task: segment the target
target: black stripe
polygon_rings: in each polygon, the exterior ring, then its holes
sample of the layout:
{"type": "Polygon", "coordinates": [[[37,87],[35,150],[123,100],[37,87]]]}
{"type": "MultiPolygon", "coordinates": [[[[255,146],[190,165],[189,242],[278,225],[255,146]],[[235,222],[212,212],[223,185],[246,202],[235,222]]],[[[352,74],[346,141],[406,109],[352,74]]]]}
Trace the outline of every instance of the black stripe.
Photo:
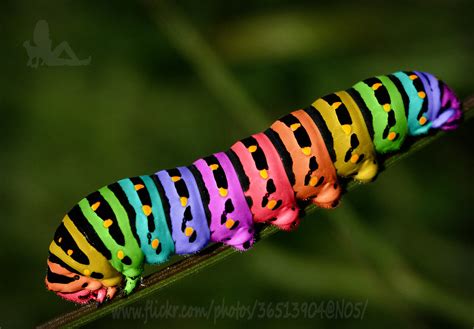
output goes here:
{"type": "Polygon", "coordinates": [[[334,141],[331,133],[327,126],[325,121],[320,112],[312,106],[309,107],[304,109],[304,110],[312,119],[318,128],[322,136],[329,154],[333,162],[336,162],[336,155],[334,147],[334,141]]]}
{"type": "Polygon", "coordinates": [[[269,128],[263,132],[270,140],[280,156],[283,165],[288,178],[292,187],[295,183],[295,175],[293,171],[293,161],[290,154],[286,148],[279,135],[271,128],[269,128]]]}
{"type": "Polygon", "coordinates": [[[55,263],[66,269],[71,272],[77,274],[81,274],[81,273],[72,267],[67,264],[58,257],[55,255],[51,253],[50,252],[48,258],[50,262],[55,263]]]}
{"type": "MultiPolygon", "coordinates": [[[[133,184],[134,186],[138,184],[140,184],[144,186],[145,187],[137,191],[135,189],[135,192],[138,196],[142,205],[147,205],[151,207],[152,207],[151,197],[147,188],[144,181],[139,177],[131,177],[130,180],[133,184]]],[[[153,212],[151,212],[147,217],[148,231],[150,232],[154,232],[156,227],[155,226],[155,220],[153,212]]]]}
{"type": "Polygon", "coordinates": [[[73,277],[70,277],[55,273],[51,271],[49,267],[48,266],[47,273],[47,281],[51,283],[67,284],[73,282],[77,280],[73,277]]]}
{"type": "Polygon", "coordinates": [[[228,184],[227,179],[225,175],[225,173],[218,160],[214,155],[213,155],[202,158],[206,163],[209,166],[214,165],[218,165],[218,169],[212,170],[213,176],[218,188],[223,188],[228,189],[228,184]]]}
{"type": "Polygon", "coordinates": [[[248,176],[247,176],[240,160],[233,150],[231,149],[230,149],[225,152],[232,164],[237,174],[241,187],[244,192],[248,191],[250,183],[248,176]]]}
{"type": "Polygon", "coordinates": [[[166,195],[165,191],[157,175],[155,174],[154,174],[150,176],[153,180],[154,183],[156,187],[161,201],[165,216],[168,229],[171,234],[172,231],[172,226],[170,216],[170,204],[169,200],[166,195]]]}
{"type": "Polygon", "coordinates": [[[133,206],[129,202],[128,198],[120,185],[117,182],[112,184],[108,185],[108,187],[113,193],[118,200],[122,207],[125,209],[132,233],[139,246],[141,246],[141,242],[137,232],[136,225],[136,219],[137,215],[135,210],[133,206]]]}
{"type": "Polygon", "coordinates": [[[371,139],[373,140],[374,136],[373,119],[372,114],[370,110],[363,99],[358,91],[353,88],[351,88],[347,90],[346,91],[352,98],[360,110],[361,113],[363,117],[367,128],[371,139]]]}
{"type": "Polygon", "coordinates": [[[265,154],[255,138],[251,136],[240,140],[240,142],[247,148],[248,148],[252,146],[256,146],[256,150],[253,152],[249,152],[251,155],[254,161],[255,165],[258,170],[267,170],[269,169],[265,154]]]}
{"type": "Polygon", "coordinates": [[[93,247],[106,258],[109,260],[111,259],[111,253],[109,249],[105,245],[91,224],[87,220],[78,204],[67,214],[76,227],[83,235],[89,243],[93,247]]]}
{"type": "Polygon", "coordinates": [[[198,189],[200,199],[203,206],[207,221],[208,227],[210,224],[212,215],[209,209],[210,197],[209,193],[205,185],[205,183],[200,172],[199,171],[194,165],[189,165],[188,168],[193,176],[194,176],[198,189]]]}

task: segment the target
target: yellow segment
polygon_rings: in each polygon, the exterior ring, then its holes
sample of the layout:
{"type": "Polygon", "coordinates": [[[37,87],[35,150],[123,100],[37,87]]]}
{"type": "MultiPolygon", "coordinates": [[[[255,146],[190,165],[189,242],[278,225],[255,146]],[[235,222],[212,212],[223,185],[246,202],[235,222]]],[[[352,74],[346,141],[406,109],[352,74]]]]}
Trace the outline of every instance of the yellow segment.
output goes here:
{"type": "Polygon", "coordinates": [[[121,260],[125,257],[123,256],[125,256],[123,251],[121,250],[120,249],[117,253],[117,258],[121,260]]]}
{"type": "Polygon", "coordinates": [[[103,226],[106,228],[110,227],[113,223],[114,222],[110,219],[108,219],[103,222],[103,226]]]}
{"type": "Polygon", "coordinates": [[[346,124],[345,124],[341,126],[345,134],[348,135],[352,132],[352,129],[350,125],[346,124]]]}
{"type": "Polygon", "coordinates": [[[419,119],[419,124],[421,125],[425,125],[427,121],[427,118],[423,116],[419,119]]]}
{"type": "Polygon", "coordinates": [[[357,154],[353,154],[350,159],[350,162],[354,164],[357,163],[358,159],[359,159],[359,155],[357,154]]]}
{"type": "Polygon", "coordinates": [[[311,178],[309,182],[309,185],[314,187],[317,183],[319,179],[317,178],[319,177],[314,176],[312,177],[311,178]]]}
{"type": "Polygon", "coordinates": [[[251,153],[255,152],[257,150],[257,146],[256,145],[252,145],[248,147],[248,151],[251,153]]]}
{"type": "Polygon", "coordinates": [[[100,204],[100,202],[97,202],[95,203],[91,206],[91,208],[94,212],[95,211],[99,208],[100,204]]]}
{"type": "Polygon", "coordinates": [[[388,139],[392,141],[396,138],[397,134],[394,132],[390,132],[388,135],[388,139]]]}
{"type": "Polygon", "coordinates": [[[137,184],[135,185],[134,186],[135,190],[138,191],[144,188],[145,186],[142,184],[137,184]]]}
{"type": "Polygon", "coordinates": [[[414,74],[412,75],[411,75],[408,77],[412,80],[414,80],[418,78],[418,76],[414,74]]]}
{"type": "Polygon", "coordinates": [[[171,179],[173,182],[176,182],[180,180],[182,178],[179,176],[172,176],[171,179]]]}
{"type": "Polygon", "coordinates": [[[384,104],[383,107],[383,108],[385,112],[389,112],[391,109],[391,108],[390,104],[386,103],[388,104],[384,104]]]}
{"type": "Polygon", "coordinates": [[[79,249],[87,255],[90,262],[87,266],[78,262],[73,259],[57,245],[55,241],[52,242],[49,248],[50,252],[59,258],[69,266],[82,273],[87,276],[91,274],[89,268],[93,268],[95,272],[103,274],[104,278],[99,280],[108,287],[119,285],[122,280],[122,275],[114,268],[112,266],[107,259],[92,246],[88,242],[81,232],[76,228],[74,224],[68,216],[65,216],[63,220],[64,225],[75,241],[79,249]]]}
{"type": "Polygon", "coordinates": [[[188,199],[186,197],[182,197],[180,198],[180,202],[183,208],[184,207],[188,204],[187,203],[188,199]]]}
{"type": "Polygon", "coordinates": [[[343,103],[340,102],[336,102],[332,104],[332,109],[335,110],[343,103]]]}
{"type": "Polygon", "coordinates": [[[277,203],[278,202],[274,200],[270,200],[267,205],[267,208],[271,210],[274,208],[277,203]]]}
{"type": "Polygon", "coordinates": [[[228,190],[224,188],[219,188],[219,193],[221,197],[226,197],[228,193],[228,190]]]}
{"type": "Polygon", "coordinates": [[[263,169],[264,170],[260,170],[260,175],[263,179],[267,179],[268,178],[268,174],[267,170],[263,169]]]}
{"type": "Polygon", "coordinates": [[[233,226],[235,222],[234,220],[229,218],[225,223],[225,225],[227,229],[231,229],[233,226]]]}
{"type": "Polygon", "coordinates": [[[213,169],[213,171],[218,169],[219,167],[219,165],[217,164],[212,164],[209,166],[212,171],[213,169]]]}
{"type": "Polygon", "coordinates": [[[157,249],[158,245],[159,245],[159,241],[158,239],[154,239],[151,244],[151,245],[153,249],[157,249]]]}
{"type": "Polygon", "coordinates": [[[193,234],[194,230],[192,227],[186,227],[185,232],[184,232],[187,237],[191,236],[193,234]]]}
{"type": "Polygon", "coordinates": [[[299,123],[294,123],[296,124],[292,124],[290,127],[290,128],[292,131],[296,131],[300,126],[301,128],[301,124],[299,123]]]}
{"type": "Polygon", "coordinates": [[[425,92],[421,91],[419,93],[418,91],[418,96],[423,99],[427,96],[426,95],[425,92]]]}
{"type": "Polygon", "coordinates": [[[70,257],[73,253],[73,250],[69,249],[68,248],[67,253],[70,257]]]}
{"type": "Polygon", "coordinates": [[[341,91],[335,93],[346,107],[352,120],[351,129],[351,134],[346,134],[339,121],[336,113],[331,105],[322,98],[316,100],[312,105],[321,115],[331,134],[333,141],[333,148],[335,155],[334,165],[338,175],[345,177],[352,177],[362,182],[367,182],[374,178],[377,173],[378,167],[376,159],[376,153],[361,111],[350,95],[345,91],[341,91]],[[357,137],[360,143],[356,148],[352,150],[352,154],[357,154],[357,160],[353,155],[352,159],[357,161],[344,161],[347,151],[351,149],[351,137],[354,133],[357,137]],[[362,161],[357,162],[362,155],[364,156],[362,161]]]}
{"type": "Polygon", "coordinates": [[[309,156],[311,153],[311,147],[305,147],[301,149],[303,154],[307,156],[309,156]]]}
{"type": "Polygon", "coordinates": [[[373,84],[371,88],[375,91],[383,85],[380,83],[376,83],[374,84],[373,84]]]}
{"type": "Polygon", "coordinates": [[[147,216],[149,216],[151,214],[152,210],[152,208],[148,205],[143,205],[142,208],[143,213],[147,216]]]}

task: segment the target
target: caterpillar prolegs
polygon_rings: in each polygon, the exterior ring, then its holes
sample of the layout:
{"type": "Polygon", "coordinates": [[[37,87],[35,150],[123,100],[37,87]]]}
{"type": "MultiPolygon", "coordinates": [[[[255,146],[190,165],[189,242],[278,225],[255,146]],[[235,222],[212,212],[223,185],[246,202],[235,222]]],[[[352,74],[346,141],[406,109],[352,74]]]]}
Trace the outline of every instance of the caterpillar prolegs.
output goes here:
{"type": "Polygon", "coordinates": [[[125,294],[131,293],[140,279],[145,264],[164,264],[172,254],[193,254],[213,242],[223,243],[239,250],[246,250],[254,244],[255,223],[268,223],[286,231],[295,228],[299,222],[300,209],[309,203],[325,208],[335,207],[341,196],[340,176],[366,182],[372,181],[378,172],[377,154],[399,151],[406,137],[424,135],[433,129],[450,130],[458,127],[462,114],[459,100],[449,87],[429,73],[413,71],[374,77],[357,83],[349,89],[333,93],[318,99],[309,107],[295,111],[276,121],[266,130],[236,142],[227,150],[197,160],[190,165],[159,171],[154,174],[123,179],[102,188],[84,198],[67,213],[55,234],[49,249],[46,287],[64,299],[82,304],[95,301],[100,303],[115,296],[120,286],[125,294]]]}

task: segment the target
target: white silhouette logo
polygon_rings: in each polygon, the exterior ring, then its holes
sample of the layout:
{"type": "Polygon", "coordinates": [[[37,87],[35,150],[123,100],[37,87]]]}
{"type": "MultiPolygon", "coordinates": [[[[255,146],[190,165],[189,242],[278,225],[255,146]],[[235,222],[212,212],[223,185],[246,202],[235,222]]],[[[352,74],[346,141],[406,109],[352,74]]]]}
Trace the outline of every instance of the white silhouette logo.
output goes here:
{"type": "Polygon", "coordinates": [[[89,65],[91,61],[90,55],[87,59],[80,60],[66,41],[61,42],[58,46],[52,49],[52,41],[49,35],[49,28],[48,23],[44,20],[39,20],[36,24],[33,34],[33,40],[34,46],[29,39],[23,43],[29,57],[27,65],[36,69],[39,65],[54,66],[76,66],[89,65]],[[68,58],[60,57],[65,52],[68,58]]]}

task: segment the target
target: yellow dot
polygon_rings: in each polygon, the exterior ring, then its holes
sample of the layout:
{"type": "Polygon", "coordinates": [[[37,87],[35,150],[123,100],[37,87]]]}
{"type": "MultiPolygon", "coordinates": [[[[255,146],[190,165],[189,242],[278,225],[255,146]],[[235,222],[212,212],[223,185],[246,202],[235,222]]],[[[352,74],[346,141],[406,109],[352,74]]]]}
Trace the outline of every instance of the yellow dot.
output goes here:
{"type": "Polygon", "coordinates": [[[185,232],[184,232],[187,237],[191,236],[193,234],[194,230],[192,227],[186,227],[185,232]]]}
{"type": "Polygon", "coordinates": [[[83,273],[84,273],[85,276],[89,276],[91,273],[89,269],[84,269],[83,273]]]}
{"type": "Polygon", "coordinates": [[[336,102],[331,105],[331,106],[333,109],[334,110],[335,110],[343,103],[339,102],[336,102]]]}
{"type": "Polygon", "coordinates": [[[353,154],[350,159],[350,162],[355,164],[359,159],[359,155],[357,154],[353,154]]]}
{"type": "Polygon", "coordinates": [[[158,245],[159,245],[159,241],[158,239],[154,239],[151,244],[151,245],[153,249],[157,249],[158,245]]]}
{"type": "Polygon", "coordinates": [[[123,251],[121,250],[120,249],[117,253],[117,258],[121,260],[125,257],[123,256],[125,256],[123,251]]]}
{"type": "Polygon", "coordinates": [[[137,184],[135,185],[134,186],[135,190],[138,191],[144,188],[145,186],[142,184],[137,184]]]}
{"type": "Polygon", "coordinates": [[[103,222],[103,226],[106,228],[110,227],[113,223],[114,222],[110,219],[108,219],[103,222]]]}
{"type": "Polygon", "coordinates": [[[375,91],[376,90],[382,86],[382,84],[380,83],[377,83],[373,84],[371,88],[375,91]]]}
{"type": "Polygon", "coordinates": [[[218,169],[219,167],[219,165],[217,164],[212,164],[209,166],[212,171],[213,169],[213,171],[218,169]]]}
{"type": "Polygon", "coordinates": [[[260,173],[259,171],[261,177],[264,179],[267,179],[268,178],[268,174],[267,170],[263,169],[264,170],[260,170],[260,173]]]}
{"type": "Polygon", "coordinates": [[[257,150],[257,146],[256,145],[252,145],[248,147],[248,151],[251,153],[255,152],[257,150]]]}
{"type": "Polygon", "coordinates": [[[292,131],[296,131],[300,126],[301,128],[301,124],[299,123],[294,123],[296,124],[292,124],[290,127],[290,128],[292,131]]]}
{"type": "Polygon", "coordinates": [[[311,178],[309,182],[309,185],[314,187],[317,183],[319,179],[317,178],[319,177],[314,176],[312,177],[311,178]]]}
{"type": "Polygon", "coordinates": [[[71,256],[73,254],[73,250],[69,249],[67,251],[67,255],[71,256]]]}
{"type": "Polygon", "coordinates": [[[182,178],[179,176],[172,176],[171,179],[173,182],[176,182],[180,180],[182,178]]]}
{"type": "Polygon", "coordinates": [[[397,134],[398,133],[392,132],[391,131],[388,135],[388,139],[391,141],[392,141],[396,138],[397,134]]]}
{"type": "Polygon", "coordinates": [[[228,193],[228,190],[224,188],[219,188],[219,193],[221,197],[226,197],[228,193]]]}
{"type": "Polygon", "coordinates": [[[425,125],[427,121],[427,118],[423,116],[419,119],[419,124],[421,125],[425,125]]]}
{"type": "Polygon", "coordinates": [[[351,133],[352,129],[350,125],[346,124],[345,124],[341,126],[342,128],[342,129],[346,135],[349,135],[351,133]]]}
{"type": "Polygon", "coordinates": [[[311,147],[305,147],[301,149],[302,153],[307,156],[309,156],[311,153],[311,147]]]}
{"type": "Polygon", "coordinates": [[[391,108],[390,104],[386,103],[388,104],[384,104],[383,107],[384,111],[388,112],[392,109],[391,108]]]}
{"type": "Polygon", "coordinates": [[[97,202],[95,203],[91,206],[91,208],[94,212],[95,211],[99,208],[100,204],[100,202],[97,202]]]}
{"type": "Polygon", "coordinates": [[[418,78],[418,76],[414,74],[412,75],[411,75],[408,77],[412,80],[414,80],[418,78]]]}
{"type": "Polygon", "coordinates": [[[187,205],[188,199],[186,197],[182,197],[180,198],[180,202],[183,208],[184,207],[187,205]]]}
{"type": "Polygon", "coordinates": [[[234,220],[229,218],[229,219],[226,220],[225,225],[227,229],[231,229],[233,226],[235,222],[234,220]]]}
{"type": "Polygon", "coordinates": [[[267,208],[271,210],[276,206],[277,202],[277,201],[274,200],[270,200],[267,205],[267,208]]]}
{"type": "Polygon", "coordinates": [[[63,242],[62,241],[62,237],[59,237],[58,242],[59,243],[63,242]]]}
{"type": "Polygon", "coordinates": [[[426,95],[425,92],[421,91],[419,93],[418,91],[418,96],[423,99],[427,96],[426,95]]]}
{"type": "Polygon", "coordinates": [[[143,205],[142,208],[143,213],[147,216],[149,216],[151,214],[152,210],[152,208],[148,205],[143,205]]]}

